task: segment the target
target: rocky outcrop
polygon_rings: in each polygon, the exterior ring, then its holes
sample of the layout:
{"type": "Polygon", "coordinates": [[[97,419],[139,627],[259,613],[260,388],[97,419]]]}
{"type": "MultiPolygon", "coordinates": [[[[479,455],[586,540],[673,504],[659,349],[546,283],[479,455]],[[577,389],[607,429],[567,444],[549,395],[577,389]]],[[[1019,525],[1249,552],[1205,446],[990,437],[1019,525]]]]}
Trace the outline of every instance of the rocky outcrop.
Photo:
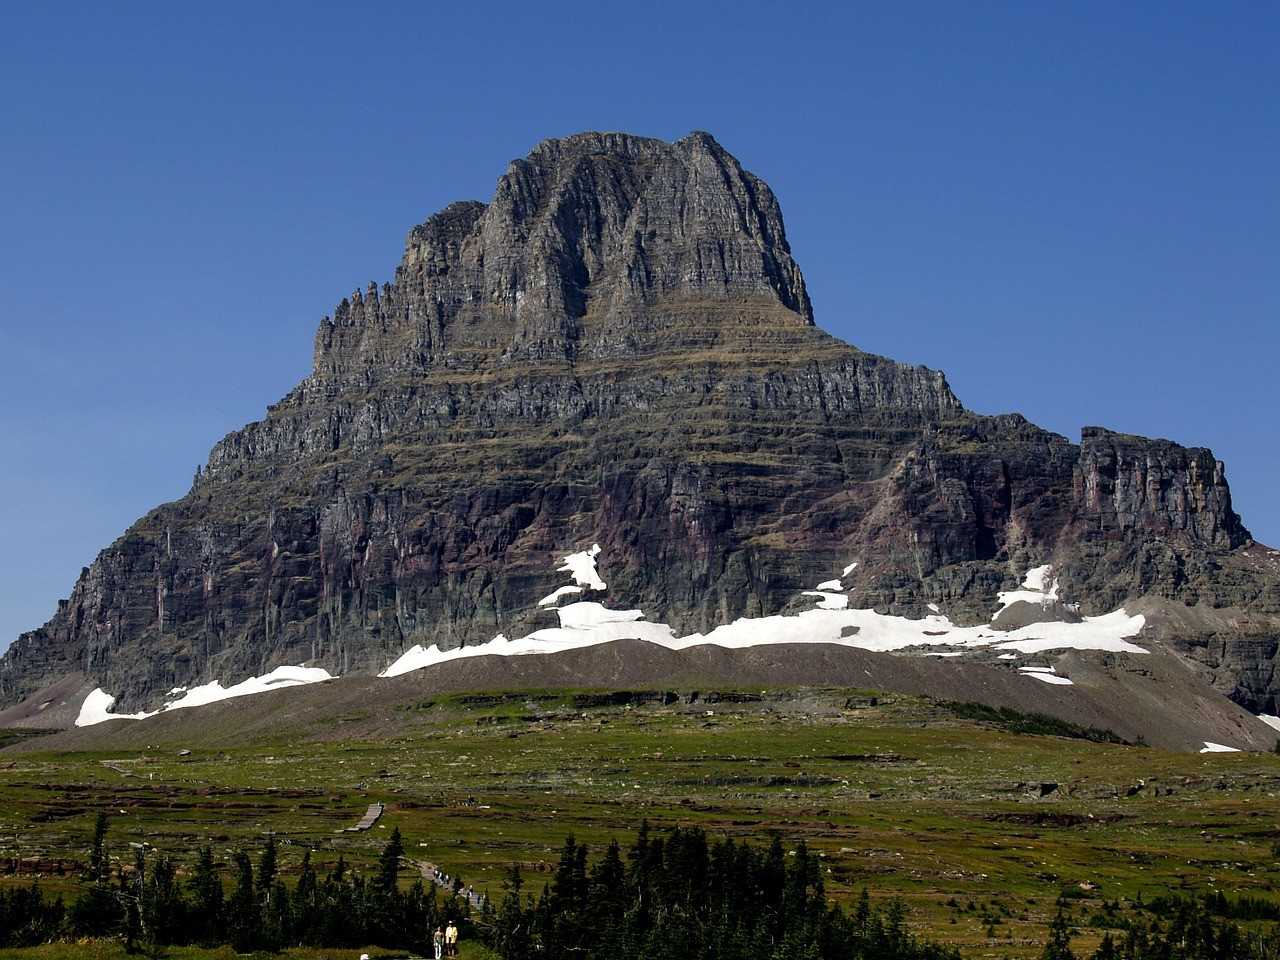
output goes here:
{"type": "Polygon", "coordinates": [[[1074,494],[1091,526],[1096,519],[1099,532],[1115,534],[1139,529],[1162,535],[1183,534],[1205,545],[1228,550],[1250,543],[1249,535],[1231,508],[1231,500],[1223,463],[1204,448],[1187,449],[1170,442],[1122,435],[1095,426],[1083,429],[1077,487],[1074,494]]]}
{"type": "Polygon", "coordinates": [[[557,557],[598,541],[611,596],[687,632],[787,608],[799,590],[861,563],[849,585],[855,602],[908,614],[941,603],[957,617],[981,618],[1032,564],[1051,562],[1088,613],[1153,593],[1179,603],[1264,603],[1275,576],[1254,566],[1223,578],[1223,564],[1249,545],[1219,464],[1208,452],[1089,428],[1078,446],[1014,416],[983,418],[964,411],[940,373],[863,353],[818,329],[772,192],[704,133],[670,143],[610,133],[546,141],[502,176],[492,203],[455,203],[411,231],[394,282],[354,292],[319,324],[312,374],[257,422],[220,440],[186,498],[155,509],[97,558],[47,625],[20,638],[0,662],[0,702],[12,703],[73,670],[121,697],[120,708],[149,705],[174,686],[264,673],[278,664],[308,662],[338,673],[377,672],[411,644],[466,645],[543,626],[554,616],[535,602],[557,585],[557,557]]]}

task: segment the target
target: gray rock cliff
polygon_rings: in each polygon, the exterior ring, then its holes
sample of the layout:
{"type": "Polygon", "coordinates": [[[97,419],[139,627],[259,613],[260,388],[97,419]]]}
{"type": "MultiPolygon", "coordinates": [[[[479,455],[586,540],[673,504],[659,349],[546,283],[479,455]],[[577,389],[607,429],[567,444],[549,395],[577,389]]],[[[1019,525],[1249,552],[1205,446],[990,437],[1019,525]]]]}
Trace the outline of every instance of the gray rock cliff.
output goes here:
{"type": "Polygon", "coordinates": [[[256,422],[218,441],[188,496],[151,512],[100,554],[47,625],[18,639],[0,662],[0,703],[11,703],[76,669],[121,698],[121,707],[153,705],[171,687],[220,679],[225,683],[302,661],[339,673],[377,672],[414,643],[454,646],[521,634],[553,620],[536,601],[558,585],[557,557],[599,541],[611,598],[687,631],[786,609],[797,593],[860,560],[852,602],[911,615],[936,602],[960,618],[982,619],[1031,564],[1051,562],[1087,613],[1154,595],[1177,605],[1253,609],[1255,628],[1246,639],[1226,627],[1187,645],[1188,657],[1214,658],[1213,682],[1251,706],[1275,702],[1276,572],[1250,553],[1251,539],[1232,508],[1222,465],[1209,452],[1087,428],[1079,446],[1014,416],[984,418],[965,411],[940,373],[866,354],[819,330],[772,191],[702,132],[672,144],[610,132],[544,141],[500,178],[492,203],[458,202],[411,230],[394,282],[355,291],[317,330],[313,373],[256,422]]]}

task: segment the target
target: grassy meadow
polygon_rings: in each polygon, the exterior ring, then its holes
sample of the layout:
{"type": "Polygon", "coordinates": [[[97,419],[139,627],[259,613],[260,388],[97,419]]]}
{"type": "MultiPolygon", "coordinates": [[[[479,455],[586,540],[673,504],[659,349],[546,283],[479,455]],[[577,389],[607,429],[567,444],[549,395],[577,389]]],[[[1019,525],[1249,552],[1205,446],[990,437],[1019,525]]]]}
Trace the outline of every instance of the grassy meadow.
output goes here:
{"type": "MultiPolygon", "coordinates": [[[[286,878],[309,848],[318,868],[345,859],[368,873],[393,827],[401,829],[408,858],[438,867],[497,897],[506,867],[521,864],[529,891],[540,891],[569,832],[599,854],[614,836],[626,847],[643,819],[658,831],[676,824],[763,845],[775,831],[789,846],[801,840],[823,858],[828,894],[849,902],[865,887],[874,899],[904,898],[913,932],[959,946],[966,957],[1038,957],[1050,917],[1065,902],[1078,929],[1076,955],[1085,954],[1135,903],[1168,894],[1199,896],[1210,891],[1280,902],[1280,756],[1270,753],[1184,754],[1056,736],[1017,734],[921,698],[860,691],[800,690],[667,704],[598,705],[604,698],[571,693],[454,695],[402,706],[397,719],[374,737],[358,715],[336,718],[322,730],[290,731],[232,747],[170,741],[112,754],[0,752],[0,861],[12,868],[26,858],[85,862],[97,813],[109,813],[108,849],[113,860],[127,865],[139,843],[186,863],[207,842],[224,864],[237,849],[255,856],[266,833],[276,836],[286,878]],[[380,823],[366,833],[348,831],[374,800],[387,805],[380,823]]],[[[73,895],[81,881],[74,866],[46,864],[41,886],[73,895]]],[[[3,883],[29,883],[30,874],[0,875],[3,883]]]]}

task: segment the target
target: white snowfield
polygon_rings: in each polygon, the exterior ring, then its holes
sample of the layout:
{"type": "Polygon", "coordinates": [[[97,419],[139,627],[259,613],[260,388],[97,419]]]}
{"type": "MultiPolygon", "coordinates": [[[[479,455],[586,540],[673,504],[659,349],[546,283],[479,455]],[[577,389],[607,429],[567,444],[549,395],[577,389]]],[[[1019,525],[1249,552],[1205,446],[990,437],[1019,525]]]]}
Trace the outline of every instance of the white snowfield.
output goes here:
{"type": "Polygon", "coordinates": [[[1218,753],[1241,752],[1238,748],[1208,741],[1204,741],[1204,746],[1198,753],[1218,753]]]}
{"type": "MultiPolygon", "coordinates": [[[[849,599],[837,580],[828,580],[800,595],[817,598],[816,608],[793,614],[739,619],[709,631],[677,637],[671,625],[647,620],[642,610],[614,610],[594,601],[578,601],[555,607],[560,625],[543,628],[515,640],[500,635],[486,643],[454,649],[414,645],[378,676],[394,677],[432,665],[475,656],[541,654],[588,647],[622,639],[639,639],[677,650],[707,643],[729,648],[791,643],[827,643],[878,652],[910,651],[936,657],[957,657],[976,650],[997,649],[1001,660],[1053,650],[1094,650],[1146,654],[1148,650],[1128,640],[1140,632],[1146,620],[1140,615],[1130,616],[1122,609],[1100,617],[1085,617],[1081,623],[1051,622],[1032,624],[1007,632],[987,625],[958,626],[938,612],[918,620],[880,614],[868,609],[848,609],[849,599]]],[[[324,681],[332,677],[321,668],[280,667],[264,677],[250,679],[224,689],[217,681],[186,691],[183,697],[165,705],[167,711],[294,684],[324,681]]],[[[587,550],[565,556],[557,571],[569,573],[573,581],[538,602],[546,608],[584,588],[608,590],[597,569],[598,544],[587,550]]],[[[1019,600],[1049,606],[1058,600],[1058,585],[1049,566],[1029,570],[1020,590],[1000,593],[1000,610],[1019,600]]],[[[113,698],[98,689],[85,700],[77,725],[82,726],[121,716],[108,712],[113,698]]],[[[1020,673],[1050,684],[1069,685],[1073,681],[1046,670],[1030,669],[1020,673]]],[[[857,560],[843,568],[846,579],[859,566],[857,560]]]]}
{"type": "Polygon", "coordinates": [[[1073,681],[1066,677],[1056,675],[1053,667],[1035,666],[1024,666],[1019,668],[1020,675],[1029,676],[1047,683],[1057,685],[1073,685],[1073,681]]]}
{"type": "Polygon", "coordinates": [[[601,591],[606,591],[607,587],[604,581],[599,576],[595,559],[601,551],[599,544],[594,544],[589,550],[565,556],[563,565],[557,568],[557,572],[568,572],[573,575],[575,582],[579,585],[601,591]]]}
{"type": "Polygon", "coordinates": [[[217,681],[191,688],[175,688],[170,695],[183,693],[179,699],[169,701],[158,711],[129,714],[113,714],[108,710],[115,698],[98,688],[87,696],[75,723],[77,727],[91,725],[116,718],[141,719],[166,711],[191,707],[280,688],[335,679],[326,669],[301,666],[282,666],[261,677],[251,678],[225,688],[217,681]]]}
{"type": "MultiPolygon", "coordinates": [[[[1126,639],[1138,635],[1146,620],[1140,615],[1130,616],[1122,609],[1100,617],[1086,618],[1080,623],[1047,622],[1029,625],[1012,631],[1000,631],[986,625],[961,628],[939,613],[917,620],[879,614],[872,610],[848,609],[849,597],[839,589],[840,580],[828,580],[800,595],[817,598],[817,608],[794,614],[740,619],[709,631],[677,638],[669,625],[645,620],[642,610],[613,611],[596,602],[575,602],[556,608],[561,626],[538,630],[516,641],[501,637],[487,643],[443,652],[437,645],[412,647],[379,676],[395,676],[438,663],[479,655],[518,655],[580,648],[627,638],[641,639],[677,650],[708,643],[731,649],[782,643],[829,643],[879,652],[891,652],[919,648],[922,654],[956,656],[967,650],[987,647],[1030,654],[1063,649],[1094,650],[1146,654],[1150,651],[1126,639]]],[[[1000,593],[1000,611],[1017,599],[1047,606],[1058,600],[1058,583],[1048,565],[1029,570],[1020,590],[1000,593]]],[[[595,564],[599,551],[598,544],[589,551],[567,556],[559,570],[571,573],[580,584],[598,576],[595,564]]],[[[1070,685],[1070,678],[1033,672],[1028,674],[1048,683],[1070,685]]],[[[856,561],[843,568],[846,577],[859,566],[856,561]]],[[[1001,658],[1016,658],[1017,653],[1004,653],[1001,658]]],[[[562,588],[551,597],[564,596],[562,588]]]]}
{"type": "Polygon", "coordinates": [[[1028,570],[1020,590],[998,592],[999,611],[1016,602],[1022,601],[1044,605],[1058,599],[1058,581],[1054,577],[1050,583],[1052,572],[1051,565],[1044,565],[1028,570]]]}

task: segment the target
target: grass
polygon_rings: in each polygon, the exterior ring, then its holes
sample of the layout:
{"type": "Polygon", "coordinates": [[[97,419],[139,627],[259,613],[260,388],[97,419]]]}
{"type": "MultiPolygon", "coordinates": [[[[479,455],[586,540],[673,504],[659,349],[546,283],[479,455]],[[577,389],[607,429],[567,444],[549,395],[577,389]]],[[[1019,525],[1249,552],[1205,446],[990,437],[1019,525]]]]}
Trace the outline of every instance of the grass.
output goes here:
{"type": "MultiPolygon", "coordinates": [[[[875,898],[904,897],[915,931],[958,945],[969,957],[1034,955],[1062,895],[1082,926],[1079,954],[1101,937],[1102,902],[1119,900],[1121,918],[1141,898],[1217,890],[1279,902],[1280,756],[1268,753],[1195,755],[1040,734],[1013,734],[921,698],[808,690],[738,702],[608,704],[578,692],[473,696],[445,695],[409,706],[382,739],[295,744],[268,741],[224,749],[156,745],[124,755],[0,753],[0,858],[53,857],[84,860],[97,811],[109,812],[111,856],[130,863],[130,843],[145,842],[185,863],[204,842],[225,862],[236,849],[255,850],[268,830],[278,838],[286,877],[308,848],[321,865],[343,857],[368,872],[393,826],[401,829],[409,858],[439,867],[497,895],[506,865],[521,863],[531,891],[539,891],[569,831],[599,853],[613,836],[626,846],[642,818],[658,829],[678,824],[761,844],[775,831],[790,845],[802,840],[824,859],[829,893],[846,901],[866,886],[875,898]],[[368,833],[345,832],[374,799],[387,804],[383,820],[368,833]]],[[[42,878],[45,889],[75,888],[77,877],[42,878]]],[[[17,873],[0,882],[29,882],[17,873]]]]}

